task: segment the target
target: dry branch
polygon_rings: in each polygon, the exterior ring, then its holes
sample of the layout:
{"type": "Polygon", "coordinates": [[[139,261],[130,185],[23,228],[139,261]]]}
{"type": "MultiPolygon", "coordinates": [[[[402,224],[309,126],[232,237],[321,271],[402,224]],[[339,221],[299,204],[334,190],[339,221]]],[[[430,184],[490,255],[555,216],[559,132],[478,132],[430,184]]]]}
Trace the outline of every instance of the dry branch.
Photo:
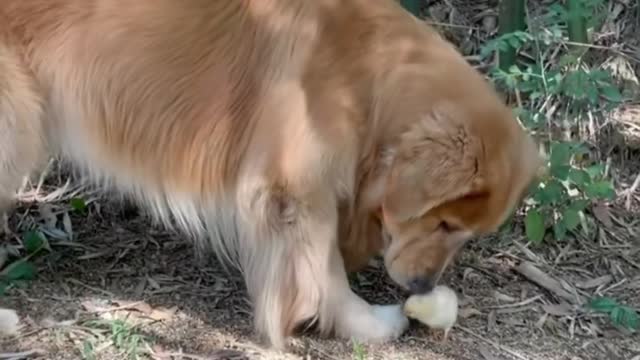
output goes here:
{"type": "Polygon", "coordinates": [[[531,263],[525,261],[514,268],[516,271],[530,281],[547,290],[553,293],[557,296],[572,303],[582,304],[584,301],[581,296],[577,294],[573,294],[565,290],[562,286],[560,282],[544,272],[531,263]]]}

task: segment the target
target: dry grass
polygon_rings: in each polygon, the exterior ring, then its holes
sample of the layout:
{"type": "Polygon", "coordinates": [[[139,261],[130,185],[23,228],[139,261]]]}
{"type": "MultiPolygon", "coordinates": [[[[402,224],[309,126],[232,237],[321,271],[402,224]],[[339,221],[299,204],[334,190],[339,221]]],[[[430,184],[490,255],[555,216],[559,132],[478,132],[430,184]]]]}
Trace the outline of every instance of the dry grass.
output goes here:
{"type": "MultiPolygon", "coordinates": [[[[178,359],[503,359],[640,359],[640,335],[613,326],[606,317],[586,311],[583,303],[594,296],[607,296],[640,310],[640,227],[638,213],[640,206],[640,158],[633,139],[639,135],[638,103],[628,103],[610,113],[593,114],[593,123],[586,122],[578,133],[593,145],[614,180],[618,197],[614,203],[597,206],[593,212],[598,229],[590,237],[577,233],[564,242],[551,242],[537,247],[527,243],[519,222],[495,235],[470,243],[444,277],[461,296],[461,318],[448,343],[435,341],[426,329],[416,324],[395,343],[369,346],[308,335],[292,340],[292,353],[269,352],[256,343],[251,327],[251,310],[239,275],[225,272],[214,261],[195,263],[191,246],[181,236],[152,226],[146,216],[133,205],[115,201],[113,197],[79,184],[55,161],[40,181],[26,184],[20,195],[22,202],[8,223],[15,234],[3,235],[2,246],[22,252],[21,232],[38,227],[48,237],[51,251],[35,259],[40,275],[25,287],[12,289],[5,297],[0,297],[0,306],[18,310],[23,326],[17,335],[0,339],[0,359],[16,358],[49,359],[101,359],[146,358],[159,360],[178,359]],[[80,196],[87,204],[86,214],[74,210],[69,201],[80,196]]],[[[481,71],[490,67],[476,58],[480,45],[495,33],[494,1],[428,0],[431,21],[457,43],[481,71]]],[[[639,6],[627,0],[609,4],[610,18],[602,34],[596,36],[593,54],[602,64],[616,67],[617,78],[632,84],[640,71],[639,6]]],[[[369,301],[380,303],[398,302],[405,296],[389,280],[381,266],[373,264],[368,270],[353,276],[352,282],[357,291],[369,301]]],[[[539,105],[552,115],[563,105],[542,100],[539,105]]],[[[545,2],[530,1],[532,14],[545,2]]],[[[547,61],[557,61],[551,53],[547,61]]]]}

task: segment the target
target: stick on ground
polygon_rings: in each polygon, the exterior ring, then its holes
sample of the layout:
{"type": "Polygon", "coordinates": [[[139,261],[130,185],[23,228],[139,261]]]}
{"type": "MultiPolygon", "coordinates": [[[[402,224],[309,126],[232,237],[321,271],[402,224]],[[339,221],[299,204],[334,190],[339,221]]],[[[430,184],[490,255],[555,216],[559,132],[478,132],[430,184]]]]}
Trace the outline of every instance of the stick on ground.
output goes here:
{"type": "Polygon", "coordinates": [[[555,279],[541,270],[531,263],[526,261],[513,268],[520,274],[530,281],[547,290],[553,293],[557,296],[572,303],[580,304],[584,301],[579,294],[572,294],[564,289],[558,280],[555,279]]]}

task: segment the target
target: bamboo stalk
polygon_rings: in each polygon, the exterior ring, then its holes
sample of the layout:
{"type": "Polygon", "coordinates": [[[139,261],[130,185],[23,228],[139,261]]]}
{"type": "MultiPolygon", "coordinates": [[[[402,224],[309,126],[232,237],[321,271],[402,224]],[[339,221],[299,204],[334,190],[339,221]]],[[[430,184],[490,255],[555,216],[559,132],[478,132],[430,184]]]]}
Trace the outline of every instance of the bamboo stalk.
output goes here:
{"type": "Polygon", "coordinates": [[[567,7],[568,17],[567,21],[569,40],[573,42],[580,43],[587,43],[588,41],[587,31],[586,24],[586,20],[584,14],[584,7],[583,0],[567,0],[567,7]]]}
{"type": "MultiPolygon", "coordinates": [[[[500,36],[518,31],[522,31],[525,30],[525,0],[501,0],[499,8],[499,34],[500,36]]],[[[500,70],[507,71],[511,66],[515,65],[516,59],[516,49],[509,45],[507,48],[498,52],[498,62],[500,70]]]]}

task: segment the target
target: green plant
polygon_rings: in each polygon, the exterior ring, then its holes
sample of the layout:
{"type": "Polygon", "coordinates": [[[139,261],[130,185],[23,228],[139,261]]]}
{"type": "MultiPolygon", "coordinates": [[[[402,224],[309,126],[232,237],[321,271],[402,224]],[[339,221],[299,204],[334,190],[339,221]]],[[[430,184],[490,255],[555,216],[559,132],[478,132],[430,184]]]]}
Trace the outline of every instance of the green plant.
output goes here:
{"type": "Polygon", "coordinates": [[[72,209],[82,214],[86,213],[87,206],[85,201],[81,198],[72,198],[70,201],[70,205],[72,209]]]}
{"type": "Polygon", "coordinates": [[[602,11],[595,15],[603,5],[603,0],[579,0],[566,2],[566,6],[558,2],[552,4],[534,22],[531,18],[527,28],[521,24],[509,25],[515,19],[505,18],[514,13],[522,14],[517,1],[503,1],[503,6],[512,9],[502,9],[499,20],[514,29],[509,32],[500,32],[496,38],[486,43],[481,49],[480,55],[484,58],[496,53],[514,52],[509,61],[501,61],[489,71],[489,75],[500,88],[516,100],[516,114],[524,126],[538,138],[549,154],[547,162],[547,174],[530,189],[525,218],[525,233],[533,243],[541,243],[550,228],[556,240],[563,240],[568,233],[581,228],[589,233],[588,209],[593,202],[613,199],[616,195],[612,184],[605,176],[604,167],[597,164],[597,153],[589,150],[585,142],[577,140],[584,131],[586,121],[624,101],[625,97],[616,85],[610,72],[590,66],[583,52],[570,51],[573,42],[586,42],[583,32],[600,24],[602,11]],[[522,52],[530,55],[517,58],[517,54],[522,52]],[[555,109],[549,111],[548,104],[554,104],[555,109]]]}
{"type": "Polygon", "coordinates": [[[0,261],[0,296],[4,295],[10,287],[23,286],[28,281],[33,280],[37,274],[37,268],[30,260],[45,250],[49,250],[49,245],[45,236],[39,232],[35,231],[29,231],[24,236],[22,241],[24,252],[24,256],[15,256],[9,257],[8,252],[5,248],[0,248],[6,255],[5,261],[0,261]],[[5,267],[3,263],[8,263],[5,267]],[[9,262],[10,259],[14,261],[9,262]]]}
{"type": "Polygon", "coordinates": [[[352,343],[353,353],[353,359],[356,360],[365,360],[366,358],[366,351],[363,346],[359,343],[353,339],[352,343]]]}
{"type": "MultiPolygon", "coordinates": [[[[120,354],[128,359],[135,360],[145,356],[148,352],[146,345],[152,342],[151,338],[141,333],[137,326],[133,325],[122,319],[107,320],[105,319],[93,319],[85,322],[84,325],[90,328],[106,331],[106,335],[112,346],[120,352],[120,354]]],[[[81,353],[85,359],[95,359],[95,343],[87,339],[82,345],[81,353]]]]}
{"type": "Polygon", "coordinates": [[[537,243],[542,242],[547,229],[552,227],[555,240],[563,240],[568,232],[573,231],[582,226],[584,231],[588,231],[584,210],[595,200],[612,200],[616,195],[612,184],[604,178],[604,167],[600,165],[585,166],[581,161],[588,151],[582,144],[567,142],[554,142],[551,146],[551,150],[547,166],[548,171],[545,177],[531,190],[529,202],[532,206],[527,212],[525,219],[525,228],[526,234],[531,241],[537,243]]]}
{"type": "MultiPolygon", "coordinates": [[[[526,26],[525,17],[525,0],[504,0],[500,2],[499,11],[499,33],[503,38],[512,34],[521,33],[525,30],[526,26]]],[[[504,45],[499,48],[498,55],[499,68],[505,70],[510,68],[515,64],[517,52],[520,44],[507,41],[504,45]]]]}
{"type": "Polygon", "coordinates": [[[625,328],[629,330],[638,330],[640,326],[640,318],[636,310],[628,306],[621,305],[614,299],[607,297],[597,297],[592,299],[587,305],[592,310],[599,313],[603,313],[608,315],[611,322],[616,326],[625,328]]]}

